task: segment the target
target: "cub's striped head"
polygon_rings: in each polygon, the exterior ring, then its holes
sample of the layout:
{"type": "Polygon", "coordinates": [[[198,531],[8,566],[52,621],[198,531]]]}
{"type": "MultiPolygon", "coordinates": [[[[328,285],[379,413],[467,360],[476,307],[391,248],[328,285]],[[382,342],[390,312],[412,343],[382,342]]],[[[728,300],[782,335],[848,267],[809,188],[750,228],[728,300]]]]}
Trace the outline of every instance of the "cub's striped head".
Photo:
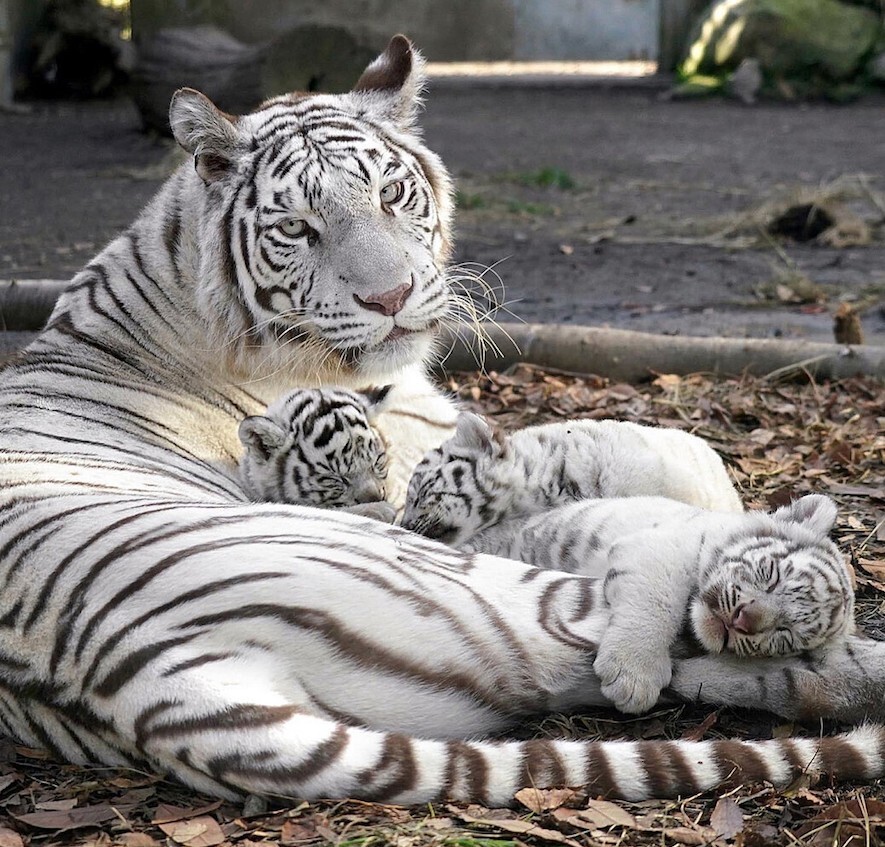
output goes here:
{"type": "Polygon", "coordinates": [[[760,515],[754,524],[719,543],[711,544],[702,553],[698,592],[690,607],[693,630],[704,648],[712,652],[730,651],[740,656],[786,656],[813,649],[836,636],[853,632],[853,591],[843,556],[827,537],[836,517],[835,504],[822,495],[809,495],[768,515],[760,515]]]}
{"type": "Polygon", "coordinates": [[[428,452],[416,467],[409,482],[402,524],[405,528],[457,547],[483,529],[496,523],[507,510],[512,487],[489,470],[499,466],[498,461],[507,449],[506,443],[480,416],[465,412],[458,415],[455,434],[440,446],[428,452]]]}
{"type": "Polygon", "coordinates": [[[248,495],[255,501],[283,502],[325,507],[340,507],[384,500],[387,459],[384,441],[372,421],[383,408],[390,386],[360,392],[338,389],[302,389],[286,394],[268,407],[265,415],[246,417],[239,426],[239,437],[245,449],[240,464],[241,480],[248,495]]]}
{"type": "Polygon", "coordinates": [[[387,375],[426,356],[437,327],[450,308],[445,266],[449,256],[452,207],[450,178],[440,159],[424,146],[414,125],[423,79],[423,61],[404,36],[396,36],[346,95],[293,94],[270,99],[252,113],[238,117],[225,114],[197,91],[183,88],[174,95],[169,120],[178,143],[195,157],[191,189],[201,195],[199,244],[189,245],[196,253],[199,305],[219,329],[220,341],[236,354],[241,367],[268,373],[297,365],[301,377],[328,381],[331,373],[355,384],[387,375]]]}

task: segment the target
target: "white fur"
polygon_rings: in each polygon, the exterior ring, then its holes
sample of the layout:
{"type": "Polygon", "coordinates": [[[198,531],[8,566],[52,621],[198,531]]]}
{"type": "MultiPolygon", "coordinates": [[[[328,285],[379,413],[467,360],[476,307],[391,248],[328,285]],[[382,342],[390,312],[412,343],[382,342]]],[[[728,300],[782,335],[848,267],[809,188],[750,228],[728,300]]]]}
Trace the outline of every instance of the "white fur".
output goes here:
{"type": "Polygon", "coordinates": [[[579,501],[530,517],[508,518],[480,532],[460,545],[461,549],[513,558],[541,567],[605,579],[605,601],[613,612],[593,666],[607,697],[625,712],[643,712],[654,704],[671,679],[670,649],[679,635],[688,608],[695,634],[705,648],[715,652],[727,649],[742,655],[781,655],[801,652],[843,639],[853,632],[853,594],[841,554],[825,537],[836,514],[831,500],[813,494],[771,514],[713,512],[661,497],[634,497],[579,501]],[[735,627],[735,610],[757,611],[760,607],[771,611],[758,615],[758,628],[746,633],[735,627]],[[704,625],[707,617],[719,622],[716,636],[709,636],[704,625]]]}

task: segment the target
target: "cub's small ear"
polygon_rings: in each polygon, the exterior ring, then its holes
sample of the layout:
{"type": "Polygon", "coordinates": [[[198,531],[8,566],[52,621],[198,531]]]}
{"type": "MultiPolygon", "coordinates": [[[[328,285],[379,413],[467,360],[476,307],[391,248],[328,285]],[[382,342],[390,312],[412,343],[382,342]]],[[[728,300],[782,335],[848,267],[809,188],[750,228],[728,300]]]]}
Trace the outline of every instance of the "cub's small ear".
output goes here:
{"type": "Polygon", "coordinates": [[[371,415],[377,414],[385,410],[390,392],[393,387],[392,383],[384,386],[378,387],[374,386],[362,389],[358,393],[365,398],[368,404],[368,410],[371,415]]]}
{"type": "Polygon", "coordinates": [[[391,39],[385,51],[369,64],[352,89],[356,93],[372,95],[366,98],[369,113],[378,120],[389,122],[404,130],[412,129],[421,103],[421,92],[425,81],[424,60],[405,35],[398,34],[391,39]]]}
{"type": "Polygon", "coordinates": [[[471,450],[484,453],[488,455],[499,455],[503,450],[503,440],[481,416],[468,412],[463,412],[458,415],[456,422],[456,432],[452,439],[456,443],[471,450]]]}
{"type": "Polygon", "coordinates": [[[286,438],[286,431],[276,423],[266,416],[257,415],[247,417],[239,424],[238,437],[248,453],[254,458],[260,461],[267,461],[271,459],[275,452],[283,446],[286,438]]]}
{"type": "Polygon", "coordinates": [[[833,500],[823,495],[811,494],[802,497],[785,506],[777,509],[772,515],[779,520],[799,524],[813,531],[821,537],[826,537],[832,529],[835,523],[837,515],[837,507],[833,500]]]}
{"type": "Polygon", "coordinates": [[[218,109],[209,98],[194,89],[182,88],[175,92],[170,103],[169,121],[174,137],[181,147],[194,156],[196,172],[207,184],[224,178],[232,169],[240,148],[240,136],[236,127],[237,118],[218,109]]]}

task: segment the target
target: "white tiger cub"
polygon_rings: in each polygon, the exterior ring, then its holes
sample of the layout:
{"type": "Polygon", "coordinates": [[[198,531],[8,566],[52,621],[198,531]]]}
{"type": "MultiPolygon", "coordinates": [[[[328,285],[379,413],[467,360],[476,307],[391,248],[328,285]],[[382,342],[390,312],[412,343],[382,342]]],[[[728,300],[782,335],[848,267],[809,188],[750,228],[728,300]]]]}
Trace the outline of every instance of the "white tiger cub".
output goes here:
{"type": "Polygon", "coordinates": [[[623,712],[642,712],[652,707],[671,678],[670,653],[688,618],[693,635],[709,653],[730,652],[740,657],[768,657],[798,655],[854,633],[854,594],[842,556],[827,536],[837,516],[834,502],[820,495],[809,495],[770,514],[713,512],[661,497],[608,498],[570,503],[527,518],[505,519],[458,544],[461,550],[517,559],[539,567],[604,579],[603,596],[611,614],[593,665],[605,695],[623,712]]]}
{"type": "Polygon", "coordinates": [[[388,460],[385,441],[375,422],[389,395],[392,385],[357,392],[341,388],[319,389],[298,389],[281,396],[268,407],[264,415],[247,416],[240,424],[238,432],[244,449],[240,462],[240,477],[245,491],[253,502],[278,502],[339,509],[391,523],[396,515],[396,509],[385,501],[388,460]]]}
{"type": "Polygon", "coordinates": [[[494,431],[480,416],[464,412],[458,417],[455,435],[427,453],[415,469],[409,484],[403,524],[426,536],[458,546],[474,534],[502,520],[529,517],[561,503],[588,498],[657,495],[718,511],[742,511],[741,501],[718,455],[702,439],[679,430],[646,426],[628,422],[576,420],[529,427],[506,435],[494,431]]]}

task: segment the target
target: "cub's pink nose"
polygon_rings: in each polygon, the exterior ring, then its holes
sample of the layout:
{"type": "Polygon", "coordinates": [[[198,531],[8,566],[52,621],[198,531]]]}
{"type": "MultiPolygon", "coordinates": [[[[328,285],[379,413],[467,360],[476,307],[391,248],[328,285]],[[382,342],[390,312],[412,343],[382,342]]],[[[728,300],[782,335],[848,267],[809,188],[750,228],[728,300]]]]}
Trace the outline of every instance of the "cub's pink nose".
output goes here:
{"type": "Polygon", "coordinates": [[[739,633],[744,634],[751,634],[755,632],[757,622],[751,610],[745,605],[741,605],[733,614],[730,628],[739,633]]]}
{"type": "Polygon", "coordinates": [[[378,312],[386,316],[393,316],[401,310],[412,290],[413,285],[410,281],[380,294],[372,294],[363,299],[354,292],[353,296],[356,302],[365,309],[378,312]]]}

